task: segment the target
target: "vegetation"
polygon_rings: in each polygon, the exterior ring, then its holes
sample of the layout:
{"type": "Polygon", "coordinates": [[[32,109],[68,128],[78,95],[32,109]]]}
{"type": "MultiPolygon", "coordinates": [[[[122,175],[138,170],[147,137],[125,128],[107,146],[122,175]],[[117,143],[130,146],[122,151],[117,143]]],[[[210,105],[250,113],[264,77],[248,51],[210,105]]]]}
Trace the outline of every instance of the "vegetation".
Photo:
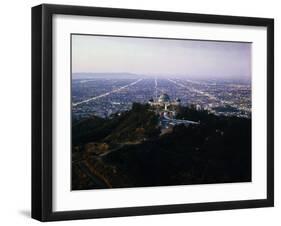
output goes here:
{"type": "Polygon", "coordinates": [[[215,183],[251,181],[251,120],[233,117],[216,116],[205,111],[199,111],[185,107],[180,108],[177,118],[200,121],[200,125],[191,125],[187,127],[182,125],[175,126],[172,132],[160,136],[160,129],[158,125],[158,118],[148,105],[134,104],[132,110],[119,114],[112,115],[108,120],[94,117],[73,124],[72,183],[72,189],[86,189],[110,187],[133,187],[215,183]],[[85,166],[88,167],[85,172],[85,166]]]}

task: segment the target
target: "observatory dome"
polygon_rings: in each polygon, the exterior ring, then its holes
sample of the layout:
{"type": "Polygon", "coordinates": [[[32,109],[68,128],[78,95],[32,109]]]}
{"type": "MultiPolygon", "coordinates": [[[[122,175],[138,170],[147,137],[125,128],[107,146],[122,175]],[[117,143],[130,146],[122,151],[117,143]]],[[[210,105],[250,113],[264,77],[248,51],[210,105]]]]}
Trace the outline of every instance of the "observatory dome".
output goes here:
{"type": "Polygon", "coordinates": [[[158,100],[160,103],[165,103],[170,102],[170,97],[166,94],[165,93],[161,95],[158,100]]]}

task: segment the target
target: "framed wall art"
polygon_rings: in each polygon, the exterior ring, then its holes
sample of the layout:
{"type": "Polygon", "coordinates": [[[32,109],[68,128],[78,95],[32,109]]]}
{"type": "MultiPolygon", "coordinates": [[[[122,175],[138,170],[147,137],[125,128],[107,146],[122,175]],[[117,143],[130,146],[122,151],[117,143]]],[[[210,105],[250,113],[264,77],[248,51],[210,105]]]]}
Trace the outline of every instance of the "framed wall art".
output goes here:
{"type": "Polygon", "coordinates": [[[274,206],[273,152],[274,54],[274,19],[152,11],[43,4],[32,8],[32,217],[41,221],[48,221],[201,211],[264,207],[274,206]]]}

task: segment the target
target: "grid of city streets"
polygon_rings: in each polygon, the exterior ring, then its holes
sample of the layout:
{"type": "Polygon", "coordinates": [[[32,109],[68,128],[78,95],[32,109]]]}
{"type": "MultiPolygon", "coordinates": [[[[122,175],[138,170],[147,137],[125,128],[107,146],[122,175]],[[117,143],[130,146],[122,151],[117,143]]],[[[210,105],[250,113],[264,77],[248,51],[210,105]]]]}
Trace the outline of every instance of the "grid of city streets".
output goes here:
{"type": "Polygon", "coordinates": [[[149,99],[157,100],[161,94],[168,94],[171,100],[180,99],[182,106],[194,106],[199,110],[205,110],[217,115],[233,116],[251,118],[251,82],[228,80],[198,80],[182,78],[168,77],[142,77],[138,76],[135,78],[121,78],[103,77],[101,76],[96,78],[82,79],[72,79],[72,115],[73,119],[87,118],[93,115],[105,118],[115,113],[129,110],[134,102],[141,103],[148,103],[149,99]]]}

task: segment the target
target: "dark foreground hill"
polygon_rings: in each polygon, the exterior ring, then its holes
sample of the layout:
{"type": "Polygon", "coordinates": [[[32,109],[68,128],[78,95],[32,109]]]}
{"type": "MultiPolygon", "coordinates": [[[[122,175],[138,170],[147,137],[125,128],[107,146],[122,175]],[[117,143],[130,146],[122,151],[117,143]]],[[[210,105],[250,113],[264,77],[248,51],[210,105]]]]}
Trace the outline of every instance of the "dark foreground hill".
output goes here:
{"type": "Polygon", "coordinates": [[[182,125],[174,127],[172,132],[160,136],[160,129],[158,125],[158,118],[148,105],[134,104],[131,110],[120,115],[116,114],[107,119],[95,117],[73,123],[72,134],[72,189],[114,188],[127,187],[160,186],[236,182],[242,182],[251,181],[251,120],[234,117],[215,116],[205,111],[198,111],[184,107],[179,110],[178,118],[200,121],[200,125],[191,125],[187,127],[182,125]]]}

